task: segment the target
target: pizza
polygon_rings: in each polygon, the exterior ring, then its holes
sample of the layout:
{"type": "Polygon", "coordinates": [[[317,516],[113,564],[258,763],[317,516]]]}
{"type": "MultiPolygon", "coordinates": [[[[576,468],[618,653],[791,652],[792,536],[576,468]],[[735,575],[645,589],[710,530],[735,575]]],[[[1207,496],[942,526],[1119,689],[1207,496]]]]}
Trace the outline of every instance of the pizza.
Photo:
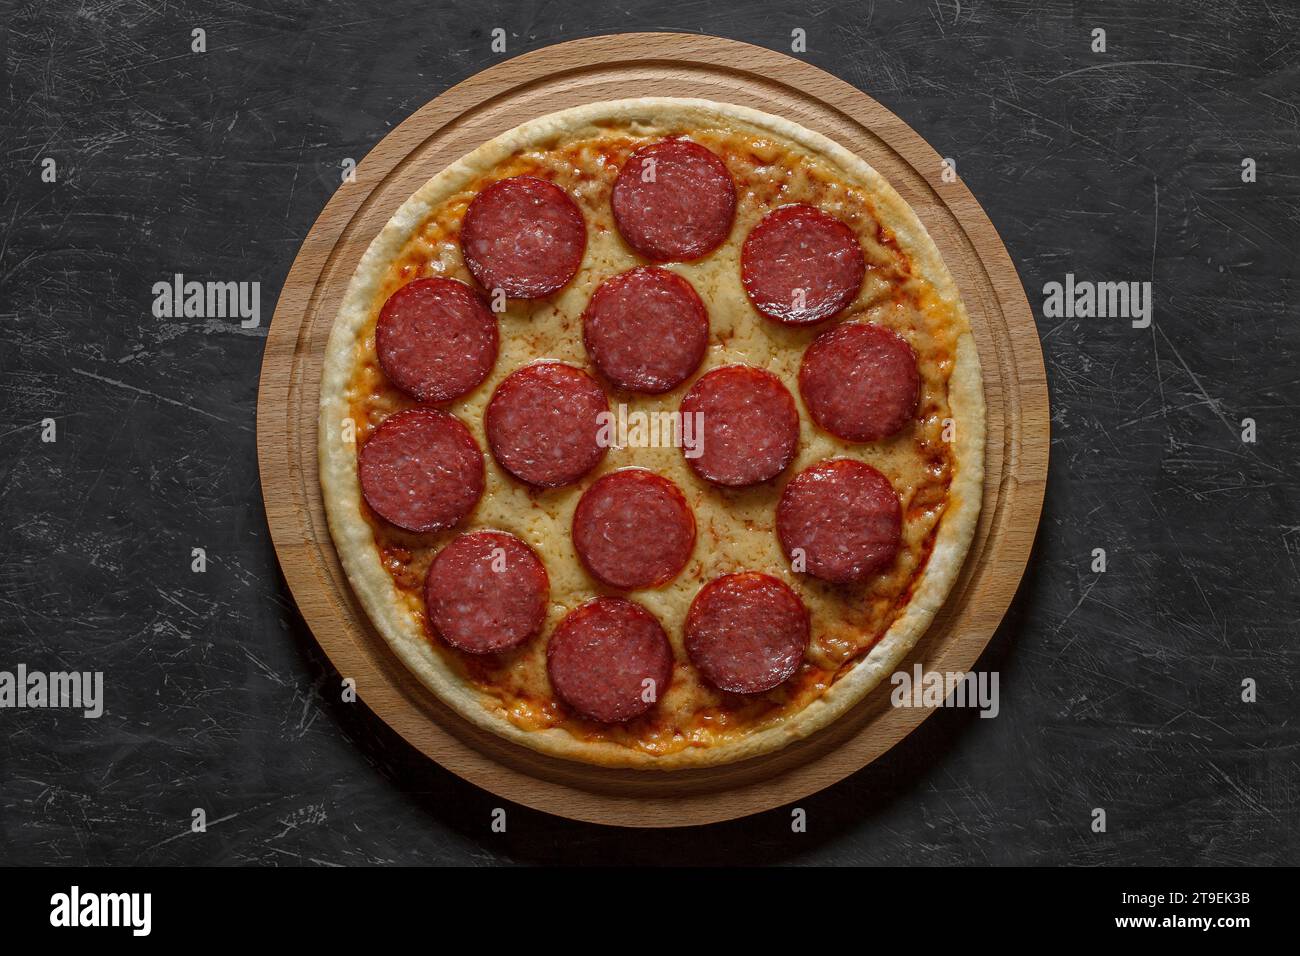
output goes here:
{"type": "Polygon", "coordinates": [[[325,350],[319,425],[320,478],[331,533],[347,577],[378,632],[429,690],[472,724],[547,755],[605,766],[666,770],[723,764],[776,750],[835,721],[894,670],[928,625],[960,571],[975,529],[983,486],[984,407],[979,360],[961,297],[933,242],[912,210],[869,164],[815,131],[749,108],[697,99],[644,98],[590,104],[543,116],[495,137],[432,178],[401,206],[364,252],[342,301],[325,350]]]}

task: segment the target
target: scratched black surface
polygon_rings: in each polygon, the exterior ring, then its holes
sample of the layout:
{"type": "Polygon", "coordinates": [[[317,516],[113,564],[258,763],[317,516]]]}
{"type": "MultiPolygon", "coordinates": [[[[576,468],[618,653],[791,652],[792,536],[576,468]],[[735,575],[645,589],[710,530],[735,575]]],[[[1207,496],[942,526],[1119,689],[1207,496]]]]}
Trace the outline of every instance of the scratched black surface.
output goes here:
{"type": "Polygon", "coordinates": [[[1286,3],[884,3],[470,3],[88,2],[4,5],[0,223],[0,437],[0,668],[103,669],[108,712],[98,721],[59,711],[0,710],[0,856],[5,863],[294,864],[581,862],[703,863],[1082,864],[1297,862],[1300,845],[1296,638],[1300,566],[1297,257],[1300,206],[1299,15],[1286,3]],[[508,30],[509,56],[579,36],[631,30],[698,30],[787,51],[792,28],[808,30],[807,59],[878,98],[951,158],[1002,234],[1037,311],[1053,400],[1051,484],[1032,569],[981,666],[1001,671],[1001,716],[991,721],[947,710],[866,771],[806,801],[808,833],[792,834],[788,808],[700,831],[635,832],[580,825],[511,805],[507,834],[490,833],[489,812],[502,802],[427,762],[360,706],[331,702],[336,682],[281,582],[260,505],[253,424],[264,329],[296,249],[339,181],[340,160],[360,157],[412,111],[454,83],[502,59],[488,48],[493,26],[508,30]],[[1044,319],[1041,287],[1069,272],[1086,279],[1153,281],[1156,321],[1144,331],[1121,319],[1044,319]],[[262,327],[245,331],[232,319],[155,319],[150,288],[170,275],[262,283],[262,327]],[[191,573],[191,548],[206,548],[208,572],[191,573]],[[39,421],[57,420],[58,442],[41,443],[39,421]],[[192,28],[206,29],[208,53],[190,52],[192,28]],[[1093,27],[1107,30],[1108,53],[1089,50],[1093,27]],[[41,183],[42,158],[57,160],[58,183],[41,183]],[[208,832],[190,833],[192,808],[206,809],[208,832]],[[1245,677],[1258,680],[1258,703],[1239,701],[1245,677]],[[1257,160],[1258,182],[1241,182],[1242,158],[1257,160]],[[1090,832],[1095,807],[1107,809],[1107,833],[1090,832]],[[1257,443],[1240,440],[1244,417],[1257,421],[1257,443]],[[1096,547],[1108,551],[1106,574],[1089,568],[1096,547]]]}

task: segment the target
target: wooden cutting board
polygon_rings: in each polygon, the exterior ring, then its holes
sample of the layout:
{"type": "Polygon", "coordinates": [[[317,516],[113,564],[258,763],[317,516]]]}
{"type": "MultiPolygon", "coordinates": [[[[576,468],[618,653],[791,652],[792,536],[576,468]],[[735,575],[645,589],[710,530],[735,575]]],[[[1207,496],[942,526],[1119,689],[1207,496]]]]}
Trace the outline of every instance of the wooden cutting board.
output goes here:
{"type": "Polygon", "coordinates": [[[474,728],[439,702],[404,668],[369,622],[352,593],[335,554],[323,510],[317,471],[317,413],[322,360],[331,324],[359,257],[400,204],[433,175],[486,140],[531,118],[578,104],[643,95],[699,97],[755,107],[821,132],[868,160],[909,201],[937,243],[968,307],[983,366],[988,419],[984,508],[969,558],[948,602],[905,663],[947,672],[972,668],[1003,616],[1021,578],[1037,527],[1048,467],[1049,411],[1040,343],[1018,276],[994,227],[961,181],[944,182],[941,157],[900,119],[855,88],[795,58],[739,42],[693,34],[628,34],[576,40],[527,54],[492,67],[443,93],[395,129],[358,165],[355,182],[342,185],[309,232],[287,278],[268,335],[260,382],[257,434],[262,490],[276,552],[302,615],[341,676],[355,679],[360,700],[411,744],[465,779],[504,798],[568,818],[625,826],[685,826],[735,818],[789,803],[841,780],[881,755],[924,720],[929,710],[892,708],[886,683],[828,729],[773,754],[726,767],[666,773],[603,769],[541,756],[474,728]]]}

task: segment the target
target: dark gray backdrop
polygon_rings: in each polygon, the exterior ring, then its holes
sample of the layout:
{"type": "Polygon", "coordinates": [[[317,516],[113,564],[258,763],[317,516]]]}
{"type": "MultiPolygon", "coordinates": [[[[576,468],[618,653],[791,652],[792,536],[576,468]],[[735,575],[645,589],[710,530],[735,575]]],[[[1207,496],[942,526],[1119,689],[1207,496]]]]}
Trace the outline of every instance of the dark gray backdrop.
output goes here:
{"type": "Polygon", "coordinates": [[[1232,863],[1297,861],[1297,569],[1297,239],[1300,199],[1297,11],[1283,2],[956,3],[572,3],[288,2],[3,4],[0,392],[0,667],[105,670],[108,713],[97,721],[60,711],[0,710],[0,860],[7,863],[753,862],[844,863],[1232,863]],[[340,160],[360,157],[423,102],[502,58],[488,48],[493,26],[509,31],[509,56],[579,36],[634,30],[703,31],[787,51],[792,28],[808,31],[807,59],[877,97],[950,158],[1004,237],[1039,319],[1053,402],[1052,472],[1036,553],[1013,609],[980,664],[1001,671],[1002,716],[942,711],[889,755],[845,783],[806,801],[809,833],[791,834],[787,809],[697,831],[643,833],[583,826],[512,806],[506,835],[489,832],[489,809],[502,803],[424,760],[363,708],[325,700],[338,682],[296,613],[278,572],[260,504],[253,428],[265,326],[296,249],[338,183],[340,160]],[[1121,320],[1043,319],[1042,286],[1070,272],[1090,280],[1152,280],[1156,322],[1142,331],[1121,320]],[[150,286],[172,276],[262,282],[263,327],[245,332],[233,319],[155,319],[150,286]],[[207,549],[208,573],[191,573],[191,547],[207,549]],[[207,810],[207,834],[189,833],[193,807],[207,810]],[[55,418],[59,441],[42,444],[38,421],[55,418]],[[1092,808],[1108,810],[1108,833],[1090,832],[1092,808]],[[190,52],[192,28],[206,29],[208,53],[190,52]],[[41,183],[43,158],[57,160],[58,183],[41,183]],[[1107,53],[1090,51],[1092,28],[1107,30],[1107,53]],[[1258,680],[1258,703],[1239,700],[1246,677],[1258,680]],[[1242,183],[1242,158],[1257,160],[1258,182],[1242,183]],[[1088,568],[1095,547],[1108,551],[1106,574],[1088,568]],[[1240,440],[1244,417],[1257,421],[1257,443],[1240,440]]]}

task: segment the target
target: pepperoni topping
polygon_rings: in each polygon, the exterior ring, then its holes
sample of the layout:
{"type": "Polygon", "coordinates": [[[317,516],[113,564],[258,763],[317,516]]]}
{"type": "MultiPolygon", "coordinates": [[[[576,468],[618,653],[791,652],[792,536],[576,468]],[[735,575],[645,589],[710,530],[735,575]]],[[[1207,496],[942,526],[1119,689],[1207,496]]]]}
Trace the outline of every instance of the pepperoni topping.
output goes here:
{"type": "Polygon", "coordinates": [[[602,597],[587,602],[569,613],[551,636],[547,651],[547,670],[554,690],[567,705],[592,720],[609,723],[626,721],[649,710],[666,690],[672,677],[673,658],[668,638],[657,620],[640,605],[620,598],[602,597]]]}
{"type": "Polygon", "coordinates": [[[375,343],[379,362],[387,377],[401,390],[423,402],[441,402],[458,398],[478,386],[491,371],[498,353],[498,334],[496,318],[472,289],[464,283],[444,278],[425,278],[404,285],[386,300],[376,324],[375,343]]]}
{"type": "Polygon", "coordinates": [[[547,360],[517,369],[498,385],[485,411],[485,431],[493,454],[499,464],[518,479],[537,487],[557,487],[575,482],[600,462],[607,450],[597,441],[600,428],[599,415],[609,409],[603,390],[589,375],[574,366],[547,360]]]}
{"type": "Polygon", "coordinates": [[[800,391],[813,419],[825,429],[846,440],[856,442],[874,441],[896,433],[916,414],[920,383],[915,354],[907,342],[894,332],[874,324],[845,323],[820,335],[805,352],[799,374],[800,391]]]}
{"type": "Polygon", "coordinates": [[[482,494],[484,478],[482,454],[468,429],[452,414],[429,408],[411,408],[388,417],[371,435],[359,452],[358,469],[362,492],[368,505],[385,520],[408,531],[420,533],[449,529],[472,511],[482,494]]]}
{"type": "Polygon", "coordinates": [[[475,654],[500,652],[520,645],[539,632],[545,617],[549,593],[549,581],[544,565],[531,548],[514,535],[496,531],[482,531],[458,535],[431,562],[425,584],[425,598],[429,622],[444,641],[456,649],[475,654]]]}
{"type": "Polygon", "coordinates": [[[665,269],[645,266],[614,276],[601,284],[591,298],[583,317],[584,342],[594,364],[616,387],[629,391],[656,394],[675,388],[694,372],[703,358],[708,342],[709,326],[706,308],[688,281],[665,269]]]}
{"type": "Polygon", "coordinates": [[[823,321],[841,311],[856,297],[865,276],[865,264],[861,247],[853,231],[839,220],[809,205],[795,204],[781,207],[768,214],[749,234],[742,247],[741,266],[743,286],[756,309],[766,317],[785,324],[802,325],[823,321]]]}
{"type": "MultiPolygon", "coordinates": [[[[793,398],[778,378],[770,372],[749,366],[733,365],[715,369],[699,379],[684,398],[681,407],[682,416],[700,416],[689,419],[691,432],[702,447],[697,457],[690,457],[695,451],[682,445],[687,462],[700,477],[715,484],[732,487],[747,486],[771,479],[783,471],[795,457],[799,436],[799,417],[793,398]]],[[[683,434],[687,434],[687,420],[683,420],[683,434]]]]}
{"type": "Polygon", "coordinates": [[[581,264],[586,246],[586,227],[580,210],[566,192],[548,181],[522,176],[493,182],[473,199],[463,217],[460,239],[463,256],[472,274],[485,289],[502,289],[508,297],[530,299],[551,295],[570,281],[581,264]]]}
{"type": "Polygon", "coordinates": [[[859,582],[887,568],[894,560],[900,544],[902,515],[898,497],[887,478],[873,467],[859,461],[841,458],[819,462],[801,472],[785,487],[776,512],[776,529],[783,549],[797,568],[801,551],[804,571],[821,579],[839,584],[859,582]]]}
{"type": "Polygon", "coordinates": [[[680,572],[691,555],[695,539],[694,515],[675,483],[643,468],[617,470],[598,479],[582,496],[573,516],[572,537],[580,558],[591,574],[609,586],[622,589],[650,588],[666,583],[680,572]]]}
{"type": "Polygon", "coordinates": [[[685,648],[692,662],[710,683],[722,690],[742,694],[760,693],[777,687],[796,671],[809,644],[809,615],[798,595],[777,578],[754,571],[720,576],[701,589],[690,606],[685,625],[685,648]]]}
{"type": "Polygon", "coordinates": [[[612,190],[611,205],[619,232],[632,248],[651,261],[686,261],[700,258],[720,245],[730,233],[736,206],[735,185],[723,161],[706,148],[688,140],[671,138],[641,147],[632,153],[622,167],[612,190]]]}

